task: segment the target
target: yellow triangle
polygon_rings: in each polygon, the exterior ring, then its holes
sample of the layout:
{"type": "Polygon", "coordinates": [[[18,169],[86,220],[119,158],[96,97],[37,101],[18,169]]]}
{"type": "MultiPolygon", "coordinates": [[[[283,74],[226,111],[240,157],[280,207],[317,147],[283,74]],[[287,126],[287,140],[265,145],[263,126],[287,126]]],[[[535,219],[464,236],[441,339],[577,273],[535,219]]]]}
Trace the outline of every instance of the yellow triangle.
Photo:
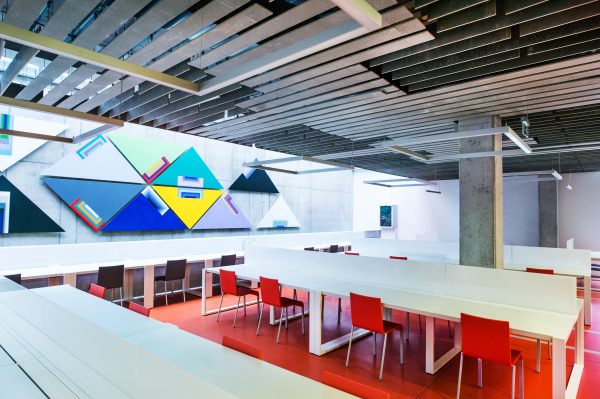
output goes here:
{"type": "Polygon", "coordinates": [[[195,189],[190,189],[175,187],[151,186],[183,222],[188,228],[192,228],[205,213],[216,201],[222,195],[223,190],[195,189]],[[180,198],[179,190],[186,192],[202,192],[202,198],[180,198]]]}

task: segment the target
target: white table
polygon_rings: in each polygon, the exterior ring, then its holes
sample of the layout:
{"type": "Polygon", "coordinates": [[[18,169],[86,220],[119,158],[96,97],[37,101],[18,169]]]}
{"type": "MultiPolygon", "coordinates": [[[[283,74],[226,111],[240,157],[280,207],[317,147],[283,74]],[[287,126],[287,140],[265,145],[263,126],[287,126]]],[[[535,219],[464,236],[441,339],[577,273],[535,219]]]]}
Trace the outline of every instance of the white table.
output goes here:
{"type": "Polygon", "coordinates": [[[119,336],[138,347],[143,348],[188,372],[205,380],[237,398],[253,398],[276,397],[276,393],[285,392],[287,398],[351,398],[352,396],[276,366],[253,358],[213,342],[180,330],[174,326],[148,318],[95,297],[76,289],[66,286],[36,289],[32,291],[91,322],[99,327],[119,336]]]}
{"type": "MultiPolygon", "coordinates": [[[[291,247],[288,249],[292,249],[303,250],[306,248],[313,247],[315,251],[324,252],[325,252],[330,249],[331,244],[332,245],[336,245],[335,243],[333,244],[321,243],[323,244],[308,245],[291,247]]],[[[338,244],[338,249],[343,247],[344,251],[349,251],[349,250],[351,246],[351,242],[343,242],[338,244]]]]}
{"type": "Polygon", "coordinates": [[[18,365],[13,362],[12,365],[6,365],[0,368],[0,398],[43,399],[47,399],[47,398],[25,373],[20,369],[18,365]]]}
{"type": "MultiPolygon", "coordinates": [[[[227,266],[222,269],[234,271],[239,278],[258,281],[260,276],[278,279],[281,286],[309,292],[309,351],[319,356],[347,344],[350,338],[350,333],[327,343],[321,343],[321,295],[349,299],[350,292],[381,298],[384,308],[384,318],[391,321],[391,310],[396,309],[426,316],[426,372],[433,374],[461,351],[460,314],[466,313],[489,318],[508,321],[511,327],[511,332],[537,339],[553,339],[553,360],[552,385],[553,399],[575,398],[583,369],[583,300],[578,300],[578,313],[570,315],[449,296],[426,293],[339,279],[332,279],[252,265],[227,266]],[[435,338],[435,331],[434,327],[436,318],[455,321],[454,347],[450,351],[438,358],[434,350],[435,338]],[[566,377],[566,342],[574,326],[576,331],[575,354],[575,365],[566,391],[564,384],[566,377]]],[[[354,334],[355,339],[368,334],[363,329],[354,334]]],[[[219,268],[213,270],[207,269],[202,273],[219,273],[219,268]]]]}
{"type": "MultiPolygon", "coordinates": [[[[47,267],[7,270],[1,273],[5,275],[20,273],[23,280],[41,278],[49,278],[49,286],[59,285],[59,278],[63,276],[63,284],[68,284],[75,287],[77,275],[97,272],[99,267],[123,264],[125,268],[124,287],[124,299],[130,301],[133,297],[133,269],[144,269],[144,298],[143,305],[147,308],[154,308],[154,267],[165,266],[168,260],[187,259],[186,278],[183,283],[184,292],[200,296],[190,289],[190,277],[189,268],[190,263],[204,261],[207,268],[212,268],[215,260],[220,260],[222,255],[236,254],[238,258],[245,256],[243,251],[231,251],[227,253],[220,253],[198,254],[194,255],[186,254],[176,256],[142,259],[128,259],[117,261],[69,265],[51,265],[47,267]]],[[[212,297],[212,281],[208,281],[209,285],[207,295],[212,297]]]]}

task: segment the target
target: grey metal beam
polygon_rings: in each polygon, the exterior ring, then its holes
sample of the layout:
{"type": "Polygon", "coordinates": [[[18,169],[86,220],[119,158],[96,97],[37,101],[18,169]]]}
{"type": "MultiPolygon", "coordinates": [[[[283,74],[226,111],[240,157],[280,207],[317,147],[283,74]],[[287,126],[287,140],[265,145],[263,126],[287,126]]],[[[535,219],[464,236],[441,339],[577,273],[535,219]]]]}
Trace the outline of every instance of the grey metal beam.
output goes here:
{"type": "Polygon", "coordinates": [[[20,50],[15,57],[5,70],[0,78],[0,96],[4,93],[12,82],[26,65],[30,62],[33,57],[38,53],[37,49],[29,47],[25,47],[20,50]]]}
{"type": "MultiPolygon", "coordinates": [[[[243,113],[245,110],[237,107],[233,107],[233,108],[212,114],[203,118],[192,121],[178,127],[178,132],[184,132],[214,121],[225,118],[225,115],[235,115],[243,113]]],[[[208,109],[207,111],[211,112],[217,107],[213,107],[208,109]]]]}
{"type": "Polygon", "coordinates": [[[550,0],[504,0],[505,14],[510,14],[535,5],[549,1],[550,0]]]}
{"type": "Polygon", "coordinates": [[[330,0],[359,23],[371,31],[376,30],[382,27],[382,16],[365,0],[330,0]]]}
{"type": "Polygon", "coordinates": [[[427,15],[428,19],[436,19],[441,18],[448,15],[453,14],[485,2],[489,0],[447,0],[433,3],[427,7],[427,15]]]}
{"type": "Polygon", "coordinates": [[[93,74],[102,72],[104,68],[97,67],[93,65],[87,64],[81,66],[66,78],[56,87],[39,100],[38,103],[48,105],[52,105],[60,100],[71,91],[93,75],[93,74]],[[66,87],[66,86],[70,87],[65,91],[60,89],[59,87],[66,87]]]}
{"type": "Polygon", "coordinates": [[[13,0],[4,17],[3,22],[22,29],[29,29],[46,5],[48,0],[13,0]]]}
{"type": "Polygon", "coordinates": [[[520,24],[519,29],[520,36],[525,36],[574,22],[589,18],[593,16],[600,15],[600,3],[596,2],[573,8],[560,13],[550,15],[545,17],[539,18],[520,24]]]}
{"type": "MultiPolygon", "coordinates": [[[[114,83],[125,76],[125,74],[109,70],[100,76],[66,99],[58,104],[57,106],[61,108],[71,109],[106,87],[114,83]]],[[[115,86],[121,86],[119,81],[115,86]]],[[[123,87],[122,91],[128,90],[123,87]]]]}
{"type": "MultiPolygon", "coordinates": [[[[167,123],[166,129],[171,129],[188,124],[188,123],[200,120],[204,118],[230,110],[236,107],[235,101],[229,101],[224,103],[217,106],[201,110],[200,110],[198,105],[196,108],[196,112],[192,114],[175,120],[167,123]]],[[[193,126],[184,130],[188,130],[196,126],[193,126]]]]}
{"type": "Polygon", "coordinates": [[[395,65],[395,61],[408,56],[442,47],[460,41],[478,36],[501,29],[507,28],[530,20],[538,18],[592,2],[591,0],[564,0],[557,2],[553,2],[542,3],[534,7],[527,8],[512,14],[490,18],[478,22],[437,34],[435,40],[378,57],[371,61],[371,66],[385,64],[382,69],[386,72],[390,72],[396,69],[395,65]]]}
{"type": "Polygon", "coordinates": [[[118,108],[121,103],[126,100],[130,98],[134,95],[134,89],[129,89],[121,95],[110,100],[101,105],[98,110],[97,115],[103,115],[108,112],[114,108],[118,108]]]}
{"type": "Polygon", "coordinates": [[[483,3],[467,9],[439,19],[436,24],[437,32],[442,32],[488,18],[495,16],[497,12],[497,7],[496,0],[489,0],[483,3]]]}

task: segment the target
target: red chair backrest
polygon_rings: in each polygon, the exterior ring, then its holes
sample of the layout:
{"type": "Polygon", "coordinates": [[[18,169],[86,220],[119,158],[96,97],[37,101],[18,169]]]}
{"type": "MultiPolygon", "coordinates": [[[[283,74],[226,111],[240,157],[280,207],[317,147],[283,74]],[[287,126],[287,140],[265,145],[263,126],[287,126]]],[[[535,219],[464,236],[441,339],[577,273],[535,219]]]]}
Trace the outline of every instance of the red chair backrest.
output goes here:
{"type": "Polygon", "coordinates": [[[511,353],[509,323],[506,321],[502,321],[484,318],[461,313],[462,350],[465,355],[474,357],[504,365],[511,366],[511,353]]]}
{"type": "Polygon", "coordinates": [[[89,293],[102,299],[104,299],[106,290],[106,288],[100,286],[95,284],[91,284],[90,287],[89,293]]]}
{"type": "Polygon", "coordinates": [[[390,259],[406,260],[408,260],[407,257],[400,257],[394,256],[390,256],[390,259]]]}
{"type": "Polygon", "coordinates": [[[262,360],[262,349],[260,349],[242,342],[236,340],[227,336],[223,336],[222,345],[229,348],[261,360],[262,360]]]}
{"type": "Polygon", "coordinates": [[[357,253],[345,252],[346,255],[352,255],[359,256],[359,253],[357,253]]]}
{"type": "Polygon", "coordinates": [[[390,394],[368,386],[346,378],[334,374],[324,370],[322,383],[352,395],[365,399],[390,399],[390,394]]]}
{"type": "Polygon", "coordinates": [[[542,274],[554,274],[554,270],[550,269],[544,269],[530,268],[526,268],[526,272],[542,274]]]}
{"type": "Polygon", "coordinates": [[[149,315],[150,309],[147,308],[143,306],[137,304],[133,302],[130,302],[129,305],[129,310],[131,310],[138,313],[143,315],[149,317],[149,315]]]}
{"type": "Polygon", "coordinates": [[[235,272],[231,271],[224,270],[220,270],[220,279],[221,289],[223,293],[233,295],[237,295],[237,283],[236,276],[235,272]]]}
{"type": "Polygon", "coordinates": [[[261,293],[263,298],[263,303],[269,305],[281,308],[281,299],[278,280],[261,277],[260,278],[261,293]]]}
{"type": "Polygon", "coordinates": [[[381,299],[350,293],[351,315],[352,325],[356,327],[383,334],[384,333],[383,326],[383,320],[381,299]]]}

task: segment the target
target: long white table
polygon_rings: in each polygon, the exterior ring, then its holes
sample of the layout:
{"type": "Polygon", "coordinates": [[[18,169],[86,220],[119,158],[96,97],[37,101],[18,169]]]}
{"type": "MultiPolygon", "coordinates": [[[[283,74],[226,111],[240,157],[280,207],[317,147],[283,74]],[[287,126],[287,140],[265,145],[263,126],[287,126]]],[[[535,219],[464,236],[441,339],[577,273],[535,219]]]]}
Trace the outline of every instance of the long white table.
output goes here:
{"type": "MultiPolygon", "coordinates": [[[[577,313],[571,315],[489,302],[401,289],[341,279],[326,278],[305,273],[298,273],[250,264],[211,269],[205,269],[202,273],[219,273],[221,269],[234,271],[238,278],[255,281],[259,281],[260,276],[278,279],[281,286],[309,292],[309,352],[319,356],[347,344],[350,338],[350,333],[326,343],[321,343],[321,297],[324,295],[348,299],[350,292],[370,296],[382,298],[385,319],[391,320],[391,309],[426,315],[426,372],[432,375],[461,351],[460,314],[465,313],[490,318],[508,321],[513,333],[539,339],[553,339],[552,380],[553,399],[575,398],[583,369],[583,318],[582,314],[583,300],[577,300],[577,313]],[[454,347],[448,352],[438,358],[434,350],[435,345],[435,331],[434,327],[436,318],[455,321],[454,347]],[[575,365],[566,390],[564,385],[566,378],[566,343],[574,326],[576,331],[575,354],[575,365]]],[[[360,329],[353,336],[357,339],[369,333],[360,329]]],[[[273,315],[270,323],[275,322],[273,315]]],[[[271,316],[275,313],[271,308],[271,316]]]]}
{"type": "Polygon", "coordinates": [[[213,342],[180,330],[174,326],[145,317],[67,286],[36,289],[32,291],[103,329],[124,339],[130,343],[146,350],[182,369],[209,382],[219,388],[237,398],[254,398],[275,397],[284,391],[287,398],[351,398],[352,396],[286,370],[235,351],[213,342]]]}

